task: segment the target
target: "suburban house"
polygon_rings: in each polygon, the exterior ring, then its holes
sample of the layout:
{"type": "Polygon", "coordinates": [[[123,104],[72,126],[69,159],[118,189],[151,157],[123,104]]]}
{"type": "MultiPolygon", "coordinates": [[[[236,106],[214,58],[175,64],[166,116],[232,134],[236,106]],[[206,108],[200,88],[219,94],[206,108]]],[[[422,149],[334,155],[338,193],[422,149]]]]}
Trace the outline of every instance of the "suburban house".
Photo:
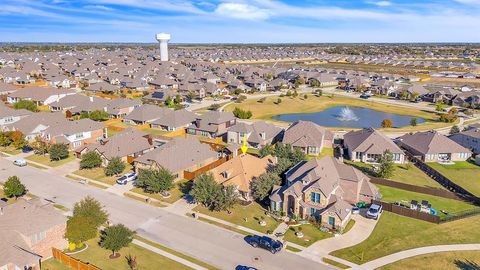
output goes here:
{"type": "Polygon", "coordinates": [[[16,91],[7,95],[7,103],[15,103],[21,100],[30,100],[34,102],[38,105],[47,105],[53,102],[57,101],[66,96],[75,94],[75,91],[55,88],[45,88],[33,86],[30,87],[20,88],[16,91]]]}
{"type": "Polygon", "coordinates": [[[264,173],[276,164],[276,158],[269,155],[263,158],[259,158],[248,154],[244,154],[235,157],[216,167],[210,171],[213,175],[216,182],[224,186],[234,186],[238,192],[242,200],[249,201],[253,199],[251,195],[251,182],[264,173]]]}
{"type": "Polygon", "coordinates": [[[332,228],[344,228],[350,219],[352,206],[360,202],[368,202],[379,197],[378,189],[374,185],[370,183],[370,179],[360,171],[353,167],[342,163],[333,157],[327,156],[320,159],[313,159],[309,161],[302,161],[285,173],[286,184],[282,186],[275,186],[270,196],[270,207],[272,211],[284,213],[290,216],[294,215],[302,219],[307,219],[314,218],[325,226],[332,228]]]}
{"type": "Polygon", "coordinates": [[[142,131],[131,128],[123,131],[111,137],[102,139],[96,143],[88,144],[79,147],[74,150],[78,158],[87,152],[92,151],[96,151],[102,159],[102,165],[106,167],[112,158],[117,157],[121,158],[125,163],[133,163],[133,160],[149,151],[155,149],[151,135],[142,131]]]}
{"type": "Polygon", "coordinates": [[[329,131],[322,127],[312,122],[308,121],[299,121],[292,124],[284,133],[282,141],[284,144],[288,144],[295,148],[299,149],[303,152],[308,155],[317,156],[321,153],[324,147],[331,147],[333,140],[333,134],[329,131]]]}
{"type": "Polygon", "coordinates": [[[139,169],[158,169],[162,167],[176,175],[176,178],[184,178],[184,171],[193,172],[217,160],[218,156],[217,152],[213,151],[209,145],[201,143],[194,136],[189,138],[176,138],[135,159],[134,164],[135,170],[138,174],[139,169]]]}
{"type": "Polygon", "coordinates": [[[280,140],[283,133],[283,129],[271,124],[264,121],[258,121],[251,124],[240,122],[233,126],[228,129],[227,136],[227,143],[243,144],[244,137],[247,137],[246,141],[248,147],[254,148],[258,149],[268,144],[273,144],[280,140]]]}
{"type": "Polygon", "coordinates": [[[106,127],[100,123],[87,118],[88,119],[83,119],[71,121],[67,121],[63,123],[52,125],[45,129],[42,133],[42,137],[49,143],[54,144],[59,143],[63,143],[68,144],[70,150],[84,145],[98,142],[102,139],[107,137],[107,127],[106,127]]]}
{"type": "Polygon", "coordinates": [[[134,110],[124,117],[123,121],[130,124],[137,125],[141,125],[145,124],[150,123],[165,116],[167,114],[171,112],[172,110],[164,107],[160,107],[155,105],[145,104],[132,109],[134,110]]]}
{"type": "Polygon", "coordinates": [[[378,163],[383,154],[388,150],[392,155],[393,162],[398,163],[405,163],[405,155],[403,151],[390,139],[378,131],[372,128],[367,128],[356,131],[351,131],[345,134],[343,144],[349,159],[356,162],[373,163],[378,163]]]}
{"type": "Polygon", "coordinates": [[[6,205],[6,202],[0,201],[0,269],[5,270],[12,270],[27,269],[40,270],[41,261],[52,256],[52,246],[62,250],[68,246],[67,241],[63,238],[65,233],[67,219],[64,215],[54,208],[52,204],[40,199],[32,199],[27,201],[22,199],[12,204],[6,205]]]}
{"type": "Polygon", "coordinates": [[[55,125],[66,125],[67,120],[64,115],[60,112],[53,113],[47,112],[40,112],[36,113],[33,113],[13,123],[5,125],[2,128],[3,131],[21,131],[27,141],[33,141],[37,136],[41,136],[41,133],[50,126],[55,125]]]}
{"type": "Polygon", "coordinates": [[[178,110],[171,110],[162,117],[151,122],[151,127],[166,131],[175,131],[179,129],[185,128],[192,124],[196,119],[199,116],[193,112],[183,109],[178,110]]]}
{"type": "Polygon", "coordinates": [[[473,153],[477,155],[480,154],[480,127],[471,126],[468,129],[458,133],[452,134],[449,138],[459,144],[466,148],[470,149],[473,153]]]}
{"type": "Polygon", "coordinates": [[[29,111],[24,109],[20,109],[18,110],[10,108],[2,104],[0,104],[0,126],[2,126],[14,123],[20,120],[21,119],[26,117],[32,114],[33,113],[29,111]]]}
{"type": "Polygon", "coordinates": [[[397,143],[398,141],[399,146],[403,148],[410,153],[425,162],[440,162],[445,163],[459,161],[464,161],[470,158],[472,154],[470,150],[461,145],[449,138],[434,131],[427,131],[425,132],[418,132],[414,134],[406,134],[398,138],[397,143]]]}
{"type": "Polygon", "coordinates": [[[187,127],[187,133],[193,135],[199,135],[204,136],[209,138],[213,138],[221,136],[227,133],[228,129],[236,124],[236,119],[232,112],[209,111],[201,115],[197,116],[195,120],[192,124],[187,127]]]}
{"type": "Polygon", "coordinates": [[[49,104],[51,111],[60,111],[65,112],[70,111],[71,115],[75,115],[79,114],[83,112],[90,112],[98,110],[105,111],[108,104],[109,100],[93,96],[87,96],[77,94],[73,95],[70,95],[49,104]]]}
{"type": "Polygon", "coordinates": [[[119,99],[114,99],[109,102],[106,110],[109,114],[111,118],[120,118],[124,117],[129,114],[136,108],[142,105],[142,104],[141,100],[137,99],[117,98],[119,99]]]}

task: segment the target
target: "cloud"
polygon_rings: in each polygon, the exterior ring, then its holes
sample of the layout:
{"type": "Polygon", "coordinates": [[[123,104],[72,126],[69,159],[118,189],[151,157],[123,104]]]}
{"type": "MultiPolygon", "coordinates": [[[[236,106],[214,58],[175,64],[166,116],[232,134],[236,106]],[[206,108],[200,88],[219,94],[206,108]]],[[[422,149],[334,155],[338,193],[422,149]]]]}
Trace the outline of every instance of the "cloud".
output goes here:
{"type": "Polygon", "coordinates": [[[380,7],[384,7],[391,6],[392,4],[392,2],[388,1],[379,1],[377,2],[369,2],[369,3],[380,7]]]}
{"type": "Polygon", "coordinates": [[[263,20],[268,19],[271,15],[270,10],[260,8],[255,6],[242,3],[220,3],[217,7],[214,12],[219,15],[233,18],[237,19],[256,20],[263,20]]]}
{"type": "Polygon", "coordinates": [[[88,5],[84,6],[84,8],[89,9],[101,10],[106,11],[112,11],[113,9],[113,8],[102,5],[88,5]]]}

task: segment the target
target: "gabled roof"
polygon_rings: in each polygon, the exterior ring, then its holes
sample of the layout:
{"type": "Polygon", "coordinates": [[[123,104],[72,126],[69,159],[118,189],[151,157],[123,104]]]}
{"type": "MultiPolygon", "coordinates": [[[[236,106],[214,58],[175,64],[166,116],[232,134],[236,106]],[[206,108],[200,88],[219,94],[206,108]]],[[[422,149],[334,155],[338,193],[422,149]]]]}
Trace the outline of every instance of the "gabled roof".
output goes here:
{"type": "Polygon", "coordinates": [[[404,153],[392,140],[388,138],[383,134],[377,131],[372,128],[368,128],[356,131],[350,131],[344,135],[344,144],[350,151],[355,152],[363,152],[371,154],[383,154],[387,149],[392,153],[404,153]]]}
{"type": "Polygon", "coordinates": [[[283,143],[298,147],[304,147],[313,146],[320,147],[325,139],[332,139],[333,135],[328,131],[324,128],[312,122],[308,121],[298,121],[293,124],[285,131],[283,139],[283,143]]]}
{"type": "Polygon", "coordinates": [[[144,104],[144,105],[135,108],[131,113],[127,115],[124,119],[138,121],[146,122],[150,122],[163,117],[169,113],[173,110],[166,108],[157,106],[157,105],[144,104]]]}
{"type": "Polygon", "coordinates": [[[173,127],[178,127],[186,125],[193,122],[196,118],[198,116],[194,113],[190,111],[183,109],[179,110],[172,111],[166,114],[162,117],[153,121],[152,124],[160,125],[164,126],[173,127]]]}
{"type": "Polygon", "coordinates": [[[434,131],[428,131],[424,132],[418,132],[414,134],[405,134],[399,138],[400,142],[415,150],[424,155],[427,154],[452,153],[470,153],[470,151],[449,138],[434,131]]]}

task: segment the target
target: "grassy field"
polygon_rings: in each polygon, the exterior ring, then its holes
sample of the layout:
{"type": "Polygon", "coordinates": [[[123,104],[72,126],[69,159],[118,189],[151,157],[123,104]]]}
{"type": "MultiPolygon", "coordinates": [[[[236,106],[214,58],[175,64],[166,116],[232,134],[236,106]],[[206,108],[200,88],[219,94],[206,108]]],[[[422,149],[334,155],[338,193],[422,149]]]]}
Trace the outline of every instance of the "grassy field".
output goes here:
{"type": "Polygon", "coordinates": [[[259,104],[258,99],[250,99],[240,103],[234,103],[226,106],[225,111],[233,111],[236,106],[246,110],[250,110],[253,114],[254,119],[272,120],[272,117],[280,114],[299,113],[310,113],[322,111],[331,107],[338,106],[347,106],[368,108],[384,112],[393,113],[403,115],[407,115],[426,119],[428,121],[415,127],[407,127],[384,129],[388,131],[415,130],[427,130],[452,125],[444,123],[437,122],[438,117],[435,113],[409,108],[381,103],[372,101],[368,101],[340,96],[334,95],[333,97],[329,96],[325,96],[317,97],[309,93],[307,99],[299,98],[283,97],[281,103],[277,105],[275,103],[279,97],[268,97],[265,102],[259,104]]]}
{"type": "MultiPolygon", "coordinates": [[[[112,185],[114,185],[116,182],[117,177],[115,176],[106,176],[104,172],[104,168],[102,167],[97,167],[99,168],[87,169],[78,170],[72,173],[83,177],[88,178],[102,182],[112,185]]],[[[126,173],[132,170],[132,166],[128,165],[125,169],[123,173],[126,173]]]]}
{"type": "Polygon", "coordinates": [[[480,196],[480,166],[476,165],[471,162],[466,161],[464,162],[455,162],[455,164],[449,165],[444,165],[437,163],[428,163],[428,165],[435,169],[463,188],[477,196],[480,196]]]}
{"type": "Polygon", "coordinates": [[[399,270],[408,269],[425,270],[438,269],[447,270],[472,269],[480,269],[480,251],[454,251],[450,252],[444,252],[421,255],[399,261],[379,268],[379,270],[399,270]],[[472,266],[469,268],[466,266],[472,266]]]}
{"type": "Polygon", "coordinates": [[[434,196],[420,193],[412,192],[400,189],[379,185],[377,185],[382,195],[382,201],[391,202],[399,202],[403,201],[406,205],[410,204],[411,200],[416,200],[419,202],[426,200],[438,211],[438,215],[442,218],[446,216],[440,211],[445,211],[452,214],[458,212],[474,209],[477,208],[470,204],[461,201],[434,196]]]}
{"type": "Polygon", "coordinates": [[[480,231],[474,227],[480,222],[480,216],[476,216],[441,224],[439,225],[386,212],[384,212],[371,235],[364,241],[354,246],[332,252],[331,255],[348,260],[355,263],[360,264],[391,254],[408,249],[432,245],[453,244],[476,243],[480,242],[480,231]]]}
{"type": "Polygon", "coordinates": [[[268,231],[273,231],[280,223],[270,217],[265,215],[265,209],[256,202],[253,202],[247,206],[237,204],[230,210],[232,214],[229,214],[225,211],[211,211],[200,205],[194,208],[193,210],[207,215],[227,221],[231,223],[245,227],[264,233],[268,231]],[[259,223],[261,217],[265,217],[264,218],[267,224],[266,226],[261,226],[259,223]]]}
{"type": "Polygon", "coordinates": [[[51,161],[49,155],[38,155],[34,154],[25,158],[25,159],[51,167],[56,167],[65,164],[74,160],[75,160],[76,157],[75,156],[71,154],[66,158],[62,160],[56,161],[51,161]]]}
{"type": "Polygon", "coordinates": [[[294,227],[290,227],[287,231],[284,236],[284,240],[293,243],[306,247],[307,247],[319,240],[328,238],[333,237],[333,234],[327,233],[320,230],[314,226],[310,224],[303,225],[294,227]],[[298,238],[295,234],[295,230],[298,230],[301,226],[304,236],[302,238],[298,238]]]}
{"type": "Polygon", "coordinates": [[[161,201],[169,203],[174,203],[188,193],[191,188],[193,181],[189,181],[185,179],[181,179],[175,183],[175,186],[168,192],[172,195],[170,197],[166,198],[157,193],[148,193],[144,192],[142,188],[135,188],[130,191],[147,196],[158,200],[161,201]]]}
{"type": "Polygon", "coordinates": [[[134,244],[130,244],[127,248],[123,248],[120,252],[121,256],[116,259],[108,259],[111,252],[100,247],[97,243],[98,239],[94,239],[87,242],[89,246],[88,249],[72,256],[83,261],[88,262],[99,267],[103,270],[126,270],[130,269],[127,264],[125,257],[129,254],[137,257],[138,268],[146,270],[149,269],[153,270],[160,269],[191,269],[184,265],[160,255],[134,244]]]}
{"type": "MultiPolygon", "coordinates": [[[[427,175],[422,171],[413,165],[409,166],[402,164],[395,164],[395,170],[393,175],[390,180],[404,183],[419,186],[430,187],[444,189],[441,185],[427,175]]],[[[370,176],[377,177],[377,174],[373,171],[372,167],[373,165],[360,162],[352,162],[345,159],[345,163],[352,165],[365,173],[370,176]]]]}

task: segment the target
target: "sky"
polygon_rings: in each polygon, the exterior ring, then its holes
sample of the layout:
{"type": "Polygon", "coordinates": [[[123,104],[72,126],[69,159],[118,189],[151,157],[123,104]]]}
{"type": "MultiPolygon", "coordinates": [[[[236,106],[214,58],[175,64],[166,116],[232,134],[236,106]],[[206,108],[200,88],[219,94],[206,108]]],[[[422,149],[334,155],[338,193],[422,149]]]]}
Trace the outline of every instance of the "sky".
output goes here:
{"type": "Polygon", "coordinates": [[[166,32],[172,35],[171,43],[318,43],[339,42],[352,43],[401,42],[480,42],[480,0],[307,0],[301,1],[293,0],[139,0],[0,0],[0,42],[136,42],[148,43],[155,42],[155,33],[166,32]]]}

